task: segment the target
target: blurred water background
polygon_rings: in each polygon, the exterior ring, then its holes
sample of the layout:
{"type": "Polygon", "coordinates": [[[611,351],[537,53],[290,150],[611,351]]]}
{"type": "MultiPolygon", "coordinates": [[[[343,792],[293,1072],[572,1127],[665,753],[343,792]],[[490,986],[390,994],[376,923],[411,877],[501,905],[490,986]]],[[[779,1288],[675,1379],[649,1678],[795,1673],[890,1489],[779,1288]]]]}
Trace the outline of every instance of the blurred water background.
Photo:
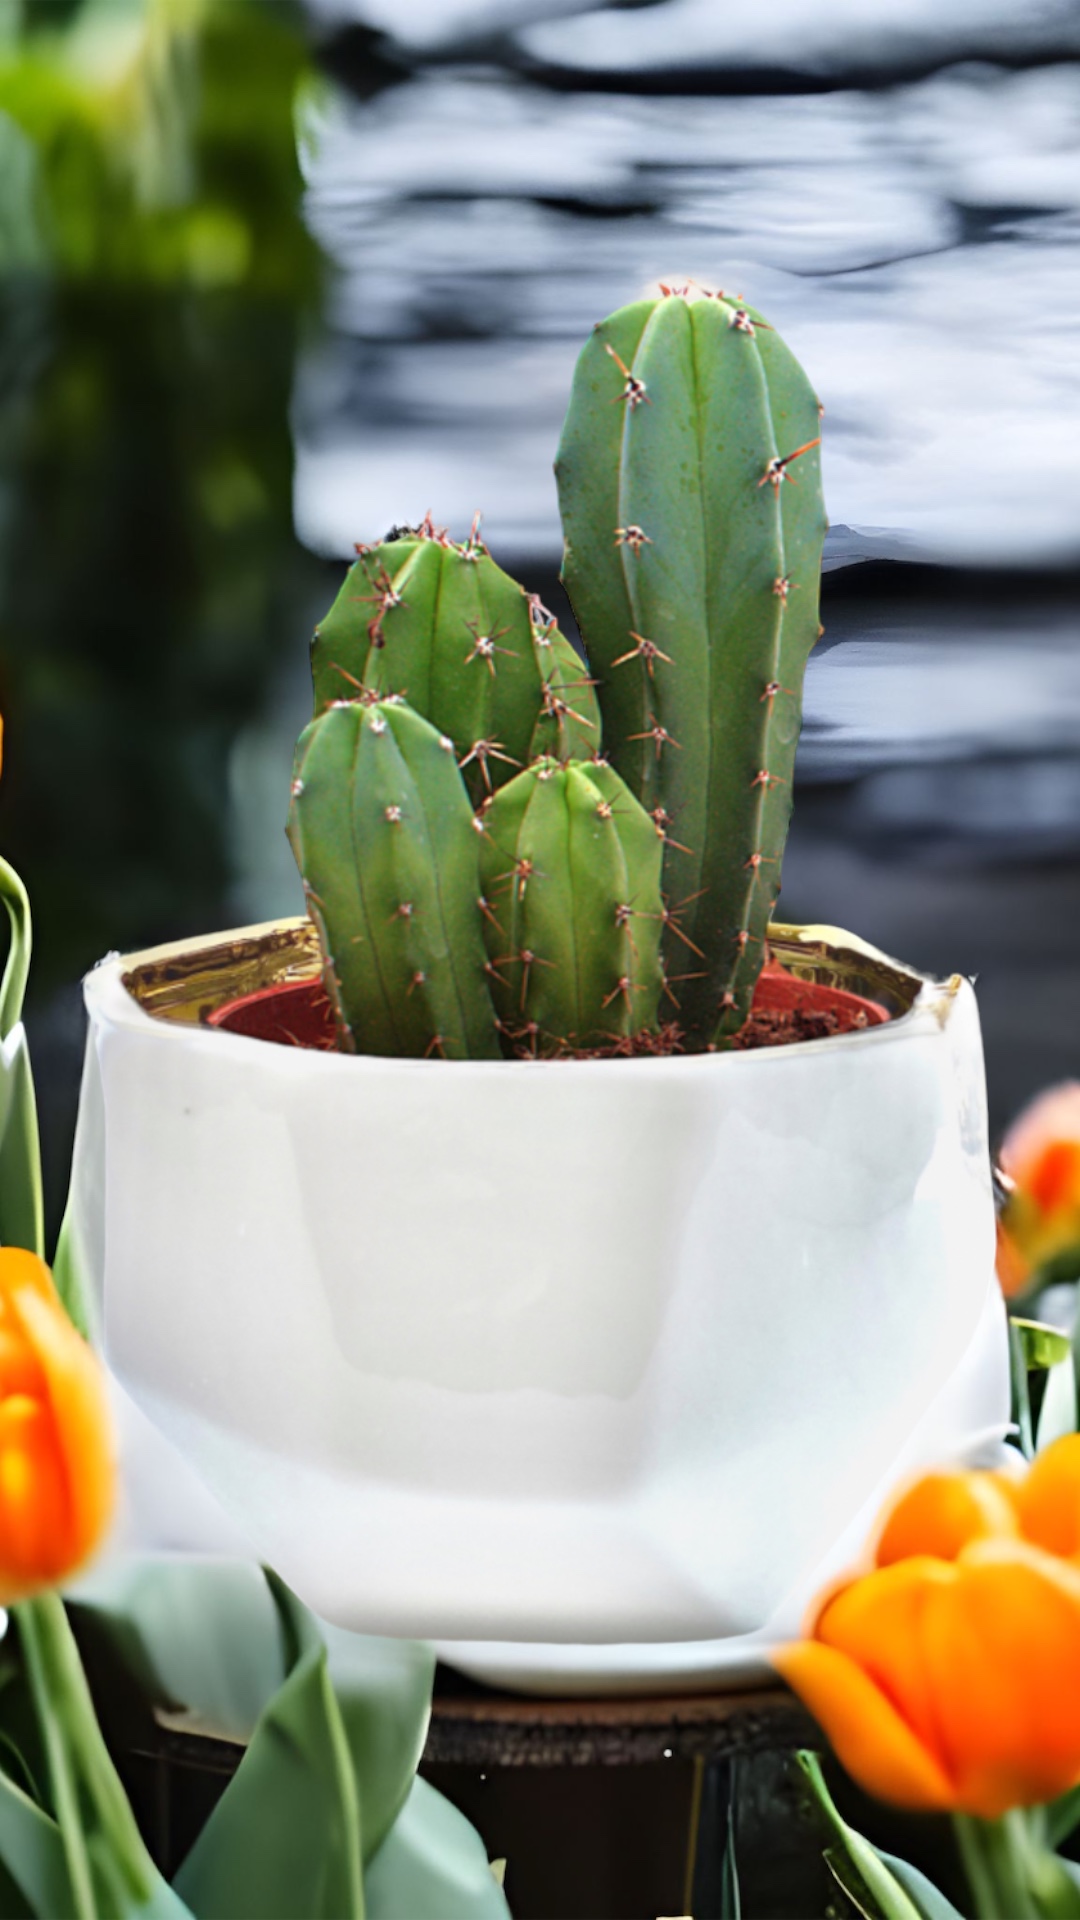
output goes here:
{"type": "Polygon", "coordinates": [[[1080,15],[1071,0],[894,0],[778,0],[753,11],[706,0],[587,7],[578,0],[312,0],[307,12],[268,0],[0,2],[0,426],[0,699],[8,729],[0,835],[31,886],[41,934],[33,1015],[54,1195],[61,1188],[80,1044],[78,974],[104,951],[299,910],[299,890],[282,833],[291,747],[310,705],[305,641],[353,545],[430,510],[459,537],[479,509],[494,556],[564,614],[552,461],[573,360],[588,326],[660,277],[743,292],[783,330],[825,401],[824,475],[830,515],[823,639],[811,662],[781,911],[846,926],[928,971],[977,974],[995,1127],[1041,1084],[1080,1072],[1076,958],[1080,901],[1080,15]],[[303,180],[293,162],[292,102],[297,99],[303,180]]]}

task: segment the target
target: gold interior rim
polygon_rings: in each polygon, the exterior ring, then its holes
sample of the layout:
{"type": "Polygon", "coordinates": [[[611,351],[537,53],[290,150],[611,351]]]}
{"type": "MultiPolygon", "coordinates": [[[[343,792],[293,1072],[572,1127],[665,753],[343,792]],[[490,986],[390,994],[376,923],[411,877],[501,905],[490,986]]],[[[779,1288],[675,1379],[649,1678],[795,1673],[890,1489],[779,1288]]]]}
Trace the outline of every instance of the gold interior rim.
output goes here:
{"type": "MultiPolygon", "coordinates": [[[[248,935],[205,937],[129,968],[122,976],[124,986],[146,1014],[175,1023],[203,1026],[224,1004],[263,989],[313,980],[321,973],[317,934],[309,921],[288,922],[248,935]]],[[[925,982],[918,974],[874,953],[809,936],[796,927],[772,924],[768,936],[773,955],[796,977],[860,994],[884,1005],[894,1019],[909,1012],[925,982]]]]}

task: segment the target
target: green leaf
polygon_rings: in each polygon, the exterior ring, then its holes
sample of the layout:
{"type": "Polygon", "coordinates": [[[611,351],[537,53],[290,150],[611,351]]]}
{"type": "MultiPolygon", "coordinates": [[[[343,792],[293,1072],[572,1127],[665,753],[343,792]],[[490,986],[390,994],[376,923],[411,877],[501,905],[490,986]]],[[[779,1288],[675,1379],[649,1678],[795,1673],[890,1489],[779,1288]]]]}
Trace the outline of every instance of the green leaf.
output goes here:
{"type": "Polygon", "coordinates": [[[0,1244],[20,1247],[44,1255],[44,1220],[37,1105],[26,1033],[20,1023],[0,1043],[0,1244]]]}
{"type": "MultiPolygon", "coordinates": [[[[261,1714],[286,1677],[279,1615],[261,1571],[251,1563],[163,1556],[118,1559],[81,1580],[70,1597],[106,1628],[115,1648],[155,1705],[181,1717],[186,1730],[247,1742],[261,1714]]],[[[365,1860],[378,1848],[408,1796],[426,1736],[434,1667],[433,1649],[420,1643],[358,1635],[319,1621],[363,1811],[362,1836],[365,1860]]]]}
{"type": "Polygon", "coordinates": [[[737,1863],[735,1821],[737,1794],[738,1762],[734,1757],[729,1763],[725,1845],[721,1865],[720,1888],[720,1920],[741,1920],[742,1910],[741,1893],[737,1863]]]}
{"type": "Polygon", "coordinates": [[[1048,1370],[1035,1436],[1036,1452],[1041,1451],[1059,1438],[1077,1431],[1077,1385],[1074,1365],[1071,1353],[1069,1357],[1048,1370]]]}
{"type": "Polygon", "coordinates": [[[44,1254],[44,1224],[37,1108],[29,1054],[21,1017],[32,947],[32,925],[27,891],[18,875],[7,862],[0,858],[0,894],[10,922],[10,943],[0,988],[0,1244],[19,1246],[44,1254]]]}
{"type": "Polygon", "coordinates": [[[506,1920],[507,1908],[474,1829],[439,1795],[415,1778],[429,1714],[434,1655],[427,1645],[355,1635],[315,1620],[276,1578],[243,1563],[147,1557],[107,1568],[80,1582],[74,1603],[93,1614],[153,1701],[199,1730],[252,1741],[238,1772],[177,1876],[176,1887],[199,1920],[324,1920],[359,1910],[343,1903],[340,1863],[348,1844],[350,1805],[364,1860],[369,1913],[438,1916],[438,1920],[506,1920]]]}
{"type": "Polygon", "coordinates": [[[199,1920],[359,1920],[363,1920],[360,1805],[347,1739],[329,1676],[325,1650],[308,1614],[276,1580],[271,1588],[280,1611],[286,1642],[296,1659],[287,1680],[263,1712],[237,1772],[176,1876],[175,1887],[199,1920]]]}
{"type": "Polygon", "coordinates": [[[76,1912],[60,1830],[55,1821],[5,1775],[0,1773],[0,1858],[25,1904],[25,1912],[49,1920],[72,1920],[76,1912]]]}
{"type": "Polygon", "coordinates": [[[10,945],[0,987],[0,1039],[6,1039],[16,1025],[20,1022],[32,951],[32,920],[28,896],[23,882],[8,862],[0,858],[0,897],[7,912],[10,925],[10,945]]]}
{"type": "Polygon", "coordinates": [[[1037,1867],[1033,1876],[1034,1888],[1040,1920],[1077,1920],[1080,1915],[1080,1864],[1047,1852],[1042,1859],[1041,1868],[1037,1867]]]}
{"type": "Polygon", "coordinates": [[[120,1658],[155,1706],[183,1718],[184,1731],[242,1742],[250,1740],[261,1713],[287,1677],[278,1614],[259,1566],[249,1562],[164,1556],[126,1556],[117,1556],[83,1578],[69,1593],[69,1602],[92,1616],[106,1632],[120,1658]]]}
{"type": "Polygon", "coordinates": [[[509,1910],[503,1893],[492,1872],[481,1839],[467,1819],[428,1783],[417,1777],[394,1826],[365,1872],[365,1893],[368,1920],[509,1920],[509,1910]]]}
{"type": "Polygon", "coordinates": [[[1070,1357],[1071,1347],[1069,1337],[1058,1329],[1045,1323],[1022,1318],[1010,1317],[1010,1325],[1016,1332],[1027,1371],[1034,1371],[1052,1368],[1070,1357]]]}
{"type": "Polygon", "coordinates": [[[914,1901],[922,1920],[963,1920],[958,1910],[918,1868],[880,1849],[875,1848],[879,1858],[901,1884],[914,1901]]]}
{"type": "Polygon", "coordinates": [[[376,1852],[407,1802],[426,1739],[435,1661],[434,1651],[427,1644],[355,1635],[320,1621],[320,1628],[327,1647],[329,1668],[353,1762],[362,1811],[362,1837],[365,1862],[376,1852]]]}
{"type": "Polygon", "coordinates": [[[1080,1785],[1051,1802],[1046,1809],[1046,1837],[1051,1848],[1056,1849],[1066,1840],[1080,1822],[1080,1785]]]}
{"type": "Polygon", "coordinates": [[[861,1875],[857,1872],[851,1859],[842,1849],[827,1846],[822,1853],[825,1863],[850,1904],[864,1920],[883,1920],[882,1909],[869,1891],[861,1875]]]}
{"type": "Polygon", "coordinates": [[[817,1754],[803,1750],[797,1754],[798,1762],[833,1833],[838,1844],[826,1850],[825,1857],[832,1872],[859,1910],[870,1920],[924,1920],[919,1907],[899,1879],[869,1842],[848,1825],[839,1814],[826,1785],[817,1754]]]}
{"type": "Polygon", "coordinates": [[[61,1227],[52,1262],[54,1283],[71,1318],[84,1337],[92,1338],[96,1324],[95,1277],[104,1271],[105,1206],[103,1160],[105,1133],[104,1095],[96,1047],[89,1045],[86,1051],[80,1088],[72,1177],[61,1227]],[[85,1140],[87,1151],[80,1150],[85,1140]]]}
{"type": "Polygon", "coordinates": [[[1080,1241],[1056,1254],[1038,1268],[1026,1292],[1040,1292],[1049,1286],[1073,1282],[1080,1278],[1080,1241]]]}
{"type": "Polygon", "coordinates": [[[1010,1411],[1012,1420],[1018,1430],[1019,1445],[1024,1458],[1030,1461],[1034,1456],[1035,1447],[1031,1400],[1024,1342],[1019,1323],[1010,1318],[1008,1325],[1011,1400],[1010,1411]]]}

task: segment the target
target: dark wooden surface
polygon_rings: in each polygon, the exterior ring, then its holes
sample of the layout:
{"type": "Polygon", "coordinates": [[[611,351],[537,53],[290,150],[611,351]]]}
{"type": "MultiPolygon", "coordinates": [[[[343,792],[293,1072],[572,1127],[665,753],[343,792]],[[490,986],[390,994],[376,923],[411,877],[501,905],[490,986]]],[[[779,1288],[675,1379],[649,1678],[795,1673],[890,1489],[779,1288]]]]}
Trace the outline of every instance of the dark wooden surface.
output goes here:
{"type": "Polygon", "coordinates": [[[618,1766],[650,1764],[672,1759],[720,1760],[746,1754],[789,1749],[812,1740],[812,1723],[790,1693],[780,1686],[738,1692],[637,1697],[550,1699],[507,1694],[481,1688],[451,1670],[440,1667],[424,1760],[434,1764],[494,1767],[618,1766]]]}
{"type": "Polygon", "coordinates": [[[790,1693],[778,1686],[736,1692],[603,1698],[537,1698],[490,1690],[440,1665],[421,1772],[477,1826],[491,1858],[506,1859],[506,1894],[516,1920],[643,1920],[692,1912],[698,1920],[711,1920],[722,1911],[721,1864],[736,1768],[756,1824],[751,1850],[765,1865],[764,1874],[745,1859],[746,1912],[758,1920],[804,1920],[825,1910],[816,1879],[821,1847],[800,1828],[793,1749],[812,1738],[812,1725],[790,1693]],[[759,1801],[768,1811],[764,1823],[752,1812],[759,1801]]]}

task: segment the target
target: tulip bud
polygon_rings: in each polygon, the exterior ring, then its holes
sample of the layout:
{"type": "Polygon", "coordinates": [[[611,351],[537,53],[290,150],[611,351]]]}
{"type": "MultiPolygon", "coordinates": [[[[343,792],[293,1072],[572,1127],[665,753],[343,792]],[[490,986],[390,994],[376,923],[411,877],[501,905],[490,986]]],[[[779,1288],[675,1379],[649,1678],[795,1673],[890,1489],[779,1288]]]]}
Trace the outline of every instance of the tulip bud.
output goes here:
{"type": "Polygon", "coordinates": [[[987,1472],[941,1472],[925,1476],[907,1489],[884,1517],[872,1569],[825,1596],[807,1639],[778,1650],[773,1662],[818,1719],[849,1772],[870,1792],[903,1807],[957,1811],[993,1821],[1013,1807],[1044,1803],[1080,1784],[1080,1436],[1069,1434],[1048,1447],[1022,1478],[987,1472]]]}
{"type": "Polygon", "coordinates": [[[998,1275],[1006,1296],[1022,1290],[1039,1268],[1076,1249],[1080,1272],[1080,1082],[1067,1082],[1044,1093],[1022,1113],[1004,1138],[999,1158],[1009,1191],[999,1228],[998,1275]]]}
{"type": "Polygon", "coordinates": [[[83,1565],[101,1541],[113,1510],[115,1485],[114,1446],[103,1372],[95,1355],[75,1329],[62,1306],[46,1266],[36,1255],[16,1247],[0,1247],[0,1603],[12,1602],[58,1582],[83,1565]]]}

